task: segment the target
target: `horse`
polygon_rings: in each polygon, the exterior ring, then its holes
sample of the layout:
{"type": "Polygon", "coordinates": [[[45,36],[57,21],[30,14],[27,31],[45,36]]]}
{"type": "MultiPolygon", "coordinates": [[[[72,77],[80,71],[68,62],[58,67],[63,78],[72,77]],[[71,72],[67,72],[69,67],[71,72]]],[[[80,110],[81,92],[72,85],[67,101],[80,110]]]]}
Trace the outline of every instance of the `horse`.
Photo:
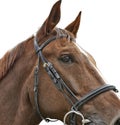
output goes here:
{"type": "Polygon", "coordinates": [[[36,125],[40,123],[43,119],[47,121],[51,121],[51,119],[58,119],[69,125],[120,125],[120,101],[116,94],[117,90],[114,85],[109,85],[106,83],[97,67],[96,62],[92,56],[86,51],[78,45],[76,41],[77,33],[79,28],[81,17],[81,11],[78,15],[73,22],[68,25],[65,29],[58,28],[56,27],[60,19],[61,15],[60,8],[61,4],[61,0],[58,0],[53,6],[47,18],[43,24],[37,32],[29,38],[19,44],[11,50],[6,53],[0,60],[0,121],[0,125],[36,125]]]}

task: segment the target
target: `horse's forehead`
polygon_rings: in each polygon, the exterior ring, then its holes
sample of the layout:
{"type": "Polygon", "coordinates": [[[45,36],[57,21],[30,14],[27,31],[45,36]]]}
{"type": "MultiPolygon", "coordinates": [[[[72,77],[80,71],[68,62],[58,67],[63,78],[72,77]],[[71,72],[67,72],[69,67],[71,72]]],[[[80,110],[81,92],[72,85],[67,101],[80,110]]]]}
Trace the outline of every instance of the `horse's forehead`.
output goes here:
{"type": "Polygon", "coordinates": [[[80,54],[85,55],[87,57],[89,57],[88,51],[87,53],[83,48],[79,46],[79,44],[74,41],[70,41],[68,38],[68,40],[64,39],[66,40],[60,41],[60,45],[61,47],[60,48],[62,51],[61,46],[63,49],[64,51],[64,49],[69,51],[72,52],[76,52],[80,54]]]}
{"type": "Polygon", "coordinates": [[[89,56],[87,52],[81,47],[80,47],[78,43],[73,43],[78,51],[84,55],[88,57],[89,56]]]}
{"type": "Polygon", "coordinates": [[[87,57],[87,59],[91,61],[95,66],[96,64],[96,62],[91,54],[86,51],[81,47],[78,45],[80,44],[74,43],[79,52],[77,53],[80,53],[86,57],[87,57]]]}
{"type": "Polygon", "coordinates": [[[83,55],[87,57],[89,57],[88,51],[87,53],[82,47],[80,47],[78,43],[74,42],[73,45],[74,43],[74,48],[77,52],[82,54],[83,55]]]}

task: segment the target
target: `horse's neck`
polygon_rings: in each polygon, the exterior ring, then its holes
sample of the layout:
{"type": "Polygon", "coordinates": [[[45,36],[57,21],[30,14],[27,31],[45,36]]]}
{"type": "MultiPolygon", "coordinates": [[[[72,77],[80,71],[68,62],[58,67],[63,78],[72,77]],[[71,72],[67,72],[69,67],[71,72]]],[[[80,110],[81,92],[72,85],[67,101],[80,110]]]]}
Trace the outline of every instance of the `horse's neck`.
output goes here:
{"type": "MultiPolygon", "coordinates": [[[[26,44],[25,50],[22,56],[16,61],[14,65],[7,74],[4,78],[0,83],[0,96],[1,94],[0,101],[0,125],[2,124],[6,125],[10,124],[11,125],[27,125],[29,124],[30,125],[30,119],[32,118],[28,117],[34,115],[34,114],[31,107],[28,91],[27,90],[29,89],[27,85],[29,81],[28,79],[30,79],[32,74],[33,69],[36,61],[36,57],[32,55],[29,54],[31,54],[30,50],[33,44],[32,42],[30,46],[30,41],[28,47],[26,44]],[[26,119],[28,118],[29,120],[26,119]],[[27,122],[28,120],[28,123],[27,122]]],[[[31,82],[33,82],[32,80],[31,82]]],[[[29,84],[31,84],[30,82],[29,84]]]]}

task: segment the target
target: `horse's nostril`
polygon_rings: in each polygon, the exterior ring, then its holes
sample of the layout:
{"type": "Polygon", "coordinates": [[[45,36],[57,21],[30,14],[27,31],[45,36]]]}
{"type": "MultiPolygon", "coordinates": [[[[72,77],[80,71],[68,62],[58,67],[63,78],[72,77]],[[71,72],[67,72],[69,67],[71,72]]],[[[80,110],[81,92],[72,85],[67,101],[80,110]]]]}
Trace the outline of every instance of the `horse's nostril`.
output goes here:
{"type": "Polygon", "coordinates": [[[114,125],[120,125],[120,117],[115,123],[114,125]]]}

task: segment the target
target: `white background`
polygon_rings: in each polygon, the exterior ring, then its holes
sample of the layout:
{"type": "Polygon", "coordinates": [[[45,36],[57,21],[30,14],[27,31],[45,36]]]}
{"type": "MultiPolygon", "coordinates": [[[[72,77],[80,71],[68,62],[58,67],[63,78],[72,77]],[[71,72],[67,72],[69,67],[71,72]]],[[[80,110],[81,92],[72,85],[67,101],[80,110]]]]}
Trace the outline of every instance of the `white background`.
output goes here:
{"type": "MultiPolygon", "coordinates": [[[[82,17],[80,29],[78,33],[78,36],[77,41],[82,47],[93,55],[96,61],[98,66],[108,83],[116,85],[120,91],[120,56],[119,58],[120,52],[120,43],[119,45],[120,37],[120,1],[118,0],[62,0],[62,7],[61,5],[62,16],[61,21],[58,25],[58,27],[64,28],[65,27],[72,21],[73,21],[80,11],[82,10],[82,17]]],[[[47,17],[53,4],[57,1],[55,0],[1,0],[0,3],[0,58],[4,55],[6,51],[12,48],[16,45],[24,40],[29,37],[36,32],[43,22],[47,17]]],[[[40,124],[45,125],[45,123],[40,124]]],[[[60,123],[56,123],[58,124],[60,125],[60,123]]],[[[52,123],[49,124],[53,125],[52,123]]]]}

